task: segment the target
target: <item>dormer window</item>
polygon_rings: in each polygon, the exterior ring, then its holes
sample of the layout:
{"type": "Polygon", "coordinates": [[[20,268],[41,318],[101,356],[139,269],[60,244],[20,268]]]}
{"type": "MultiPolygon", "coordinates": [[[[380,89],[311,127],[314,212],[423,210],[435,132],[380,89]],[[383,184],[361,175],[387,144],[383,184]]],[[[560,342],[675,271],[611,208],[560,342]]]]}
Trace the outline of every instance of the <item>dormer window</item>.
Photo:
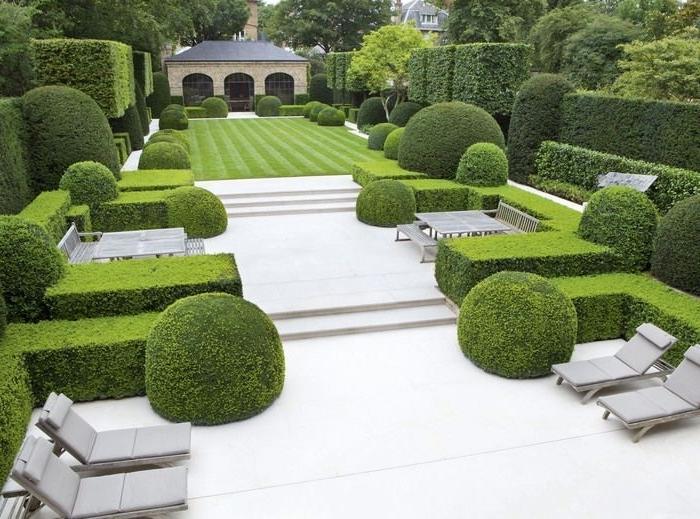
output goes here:
{"type": "Polygon", "coordinates": [[[438,23],[438,19],[437,15],[433,14],[422,14],[421,17],[421,23],[424,25],[437,25],[438,23]]]}

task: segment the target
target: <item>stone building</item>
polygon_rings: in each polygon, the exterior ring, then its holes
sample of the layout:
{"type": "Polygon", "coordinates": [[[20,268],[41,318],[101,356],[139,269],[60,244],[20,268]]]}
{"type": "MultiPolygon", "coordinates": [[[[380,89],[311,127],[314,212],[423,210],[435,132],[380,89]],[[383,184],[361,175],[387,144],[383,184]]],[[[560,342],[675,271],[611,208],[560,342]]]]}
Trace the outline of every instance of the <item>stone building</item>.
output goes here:
{"type": "Polygon", "coordinates": [[[447,10],[439,8],[428,2],[421,0],[408,0],[404,1],[398,0],[395,3],[395,12],[401,14],[397,22],[403,24],[413,22],[420,31],[426,35],[434,33],[442,33],[446,31],[449,14],[447,10]]]}

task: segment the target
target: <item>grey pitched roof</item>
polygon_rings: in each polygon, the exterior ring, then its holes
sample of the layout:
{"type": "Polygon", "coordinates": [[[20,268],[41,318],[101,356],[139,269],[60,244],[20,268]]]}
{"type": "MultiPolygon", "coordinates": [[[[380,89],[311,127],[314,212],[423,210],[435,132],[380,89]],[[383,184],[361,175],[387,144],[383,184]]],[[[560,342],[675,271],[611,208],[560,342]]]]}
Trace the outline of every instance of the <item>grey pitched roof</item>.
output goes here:
{"type": "Polygon", "coordinates": [[[414,21],[418,29],[429,31],[444,31],[448,16],[448,12],[444,9],[440,9],[428,2],[421,0],[409,0],[402,4],[401,22],[406,23],[409,21],[414,21]],[[437,24],[424,24],[421,18],[425,15],[433,15],[437,17],[437,24]]]}
{"type": "Polygon", "coordinates": [[[278,47],[267,41],[205,41],[188,50],[174,56],[166,58],[165,62],[235,62],[242,61],[287,62],[306,62],[306,59],[278,47]]]}

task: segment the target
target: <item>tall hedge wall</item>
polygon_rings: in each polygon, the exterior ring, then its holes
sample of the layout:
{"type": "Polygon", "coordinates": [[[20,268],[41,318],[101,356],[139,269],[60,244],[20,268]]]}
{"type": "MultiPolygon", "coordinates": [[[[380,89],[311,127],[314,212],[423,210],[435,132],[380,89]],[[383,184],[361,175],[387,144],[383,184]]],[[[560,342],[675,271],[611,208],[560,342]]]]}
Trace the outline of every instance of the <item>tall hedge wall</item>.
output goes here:
{"type": "Polygon", "coordinates": [[[425,56],[426,64],[426,102],[429,104],[451,101],[453,98],[453,75],[455,71],[455,62],[456,46],[442,46],[429,49],[425,56]]]}
{"type": "Polygon", "coordinates": [[[147,52],[133,51],[133,60],[135,81],[140,85],[145,97],[149,95],[153,92],[153,75],[151,54],[147,52]]]}
{"type": "Polygon", "coordinates": [[[424,104],[427,103],[427,58],[430,54],[430,48],[422,48],[412,52],[408,65],[409,75],[409,99],[416,102],[424,104]]]}
{"type": "Polygon", "coordinates": [[[20,99],[5,98],[0,100],[0,214],[17,214],[31,200],[27,164],[27,159],[24,145],[25,125],[23,120],[20,99]]]}
{"type": "Polygon", "coordinates": [[[132,53],[130,46],[116,42],[103,40],[48,39],[33,41],[35,56],[35,65],[37,80],[43,85],[66,85],[82,91],[94,99],[108,118],[117,118],[122,116],[129,105],[135,102],[133,80],[134,75],[132,53]]]}
{"type": "Polygon", "coordinates": [[[354,52],[340,52],[331,54],[327,59],[326,66],[326,73],[329,88],[333,89],[335,102],[341,104],[349,103],[352,99],[350,93],[352,89],[347,79],[347,72],[350,66],[354,52]]]}

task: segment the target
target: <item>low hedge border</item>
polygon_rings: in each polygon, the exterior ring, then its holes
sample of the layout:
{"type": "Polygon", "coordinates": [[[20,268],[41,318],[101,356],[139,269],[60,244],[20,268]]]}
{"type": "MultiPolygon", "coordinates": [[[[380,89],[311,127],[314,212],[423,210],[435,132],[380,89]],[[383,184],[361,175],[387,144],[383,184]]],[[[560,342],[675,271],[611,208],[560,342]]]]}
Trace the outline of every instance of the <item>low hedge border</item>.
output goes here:
{"type": "Polygon", "coordinates": [[[205,108],[199,107],[185,107],[185,111],[187,115],[188,119],[200,119],[209,117],[207,112],[205,108]]]}
{"type": "Polygon", "coordinates": [[[363,187],[372,182],[380,180],[398,180],[421,179],[428,179],[427,175],[423,173],[408,171],[399,167],[396,161],[387,160],[354,163],[352,167],[352,174],[354,182],[363,187]]]}
{"type": "Polygon", "coordinates": [[[281,105],[279,111],[279,116],[283,116],[287,117],[294,116],[299,116],[304,117],[304,105],[281,105]]]}
{"type": "Polygon", "coordinates": [[[68,227],[74,222],[79,232],[92,232],[92,223],[90,209],[88,205],[77,205],[70,208],[66,214],[66,226],[68,227]]]}
{"type": "Polygon", "coordinates": [[[194,185],[194,177],[191,170],[141,170],[137,171],[122,172],[122,179],[118,182],[118,186],[121,192],[146,191],[155,191],[173,189],[184,186],[190,186],[194,185]]]}
{"type": "Polygon", "coordinates": [[[472,193],[469,187],[450,180],[428,179],[421,179],[417,180],[401,180],[402,183],[410,187],[414,192],[417,208],[417,212],[429,212],[460,211],[470,209],[470,201],[472,198],[472,193]]]}
{"type": "Polygon", "coordinates": [[[127,132],[117,132],[112,134],[115,139],[120,138],[124,140],[126,145],[127,153],[128,154],[129,154],[133,151],[131,143],[131,139],[129,133],[127,132]]]}
{"type": "Polygon", "coordinates": [[[350,108],[348,111],[348,121],[352,123],[357,123],[357,119],[359,112],[359,108],[350,108]]]}
{"type": "Polygon", "coordinates": [[[57,243],[61,240],[67,230],[66,217],[71,205],[70,194],[66,191],[45,191],[40,194],[26,207],[20,212],[18,216],[23,219],[37,224],[47,231],[48,235],[57,243]]]}
{"type": "Polygon", "coordinates": [[[101,204],[92,211],[93,227],[102,232],[113,232],[148,229],[168,228],[168,209],[165,197],[167,191],[156,190],[154,191],[137,191],[120,193],[119,197],[115,200],[101,204]]]}

